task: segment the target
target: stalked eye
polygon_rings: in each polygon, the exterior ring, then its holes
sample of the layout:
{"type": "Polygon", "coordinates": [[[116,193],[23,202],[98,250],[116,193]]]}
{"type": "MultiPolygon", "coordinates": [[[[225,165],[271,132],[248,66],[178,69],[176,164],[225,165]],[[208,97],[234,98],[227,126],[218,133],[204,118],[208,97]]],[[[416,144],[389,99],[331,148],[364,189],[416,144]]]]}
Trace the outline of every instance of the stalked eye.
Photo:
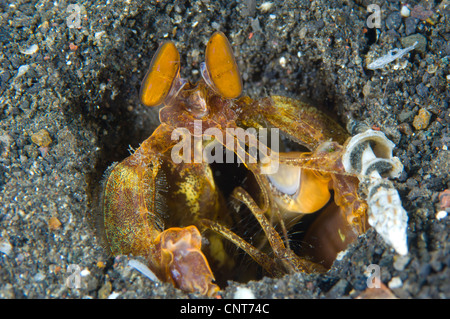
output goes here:
{"type": "Polygon", "coordinates": [[[168,95],[176,79],[179,79],[180,61],[180,55],[173,42],[164,42],[158,49],[153,58],[149,69],[142,83],[140,91],[140,98],[142,103],[147,106],[156,106],[164,102],[165,99],[168,95]]]}
{"type": "Polygon", "coordinates": [[[202,68],[202,74],[206,82],[216,90],[222,97],[230,99],[238,97],[242,91],[242,82],[240,74],[235,61],[232,49],[225,35],[221,32],[217,32],[212,35],[206,47],[205,58],[206,61],[202,68]]]}

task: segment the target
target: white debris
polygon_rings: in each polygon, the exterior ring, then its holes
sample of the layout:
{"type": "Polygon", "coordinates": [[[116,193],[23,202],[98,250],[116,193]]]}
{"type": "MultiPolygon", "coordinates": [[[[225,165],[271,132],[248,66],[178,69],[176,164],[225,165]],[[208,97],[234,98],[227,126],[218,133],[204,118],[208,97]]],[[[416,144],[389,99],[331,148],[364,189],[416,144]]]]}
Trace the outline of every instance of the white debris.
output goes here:
{"type": "Polygon", "coordinates": [[[446,218],[448,214],[446,211],[442,210],[443,211],[439,211],[436,215],[436,219],[439,220],[446,218]]]}
{"type": "Polygon", "coordinates": [[[27,64],[25,65],[21,65],[18,70],[18,72],[16,76],[16,78],[17,78],[25,74],[28,70],[30,66],[27,64]]]}
{"type": "Polygon", "coordinates": [[[398,158],[392,156],[392,151],[395,144],[388,140],[382,132],[371,130],[367,130],[366,132],[356,135],[347,143],[345,152],[342,159],[344,167],[347,172],[357,174],[362,184],[366,184],[364,190],[367,196],[368,212],[368,223],[379,233],[383,239],[401,255],[405,255],[408,253],[406,232],[408,219],[407,213],[402,206],[400,198],[397,191],[392,183],[387,178],[383,178],[381,175],[393,178],[399,177],[403,169],[403,166],[398,158]]]}
{"type": "Polygon", "coordinates": [[[251,289],[243,287],[238,287],[233,297],[235,299],[256,299],[251,289]]]}
{"type": "Polygon", "coordinates": [[[84,269],[80,272],[80,275],[83,277],[89,276],[90,275],[90,271],[86,268],[84,269]]]}
{"type": "Polygon", "coordinates": [[[411,11],[408,7],[407,5],[403,5],[400,11],[401,16],[405,18],[409,17],[411,12],[411,11]]]}
{"type": "Polygon", "coordinates": [[[387,54],[379,58],[368,65],[367,68],[372,70],[381,68],[385,66],[387,64],[401,57],[410,51],[413,50],[418,43],[418,41],[417,41],[412,45],[404,49],[394,49],[390,50],[387,54]]]}
{"type": "Polygon", "coordinates": [[[0,253],[2,253],[8,256],[10,256],[10,254],[12,251],[12,245],[7,240],[4,240],[0,241],[0,253]]]}
{"type": "Polygon", "coordinates": [[[281,66],[281,67],[285,68],[286,66],[287,61],[285,57],[281,57],[279,60],[279,62],[281,66]]]}
{"type": "Polygon", "coordinates": [[[341,251],[337,253],[336,260],[339,261],[343,259],[346,254],[347,254],[348,250],[343,250],[345,251],[341,251]]]}
{"type": "Polygon", "coordinates": [[[267,2],[262,3],[259,8],[263,13],[270,11],[274,5],[274,3],[272,2],[265,1],[267,2]]]}
{"type": "Polygon", "coordinates": [[[388,284],[388,286],[390,289],[394,289],[399,288],[403,286],[403,283],[399,276],[395,277],[393,277],[388,284]]]}
{"type": "Polygon", "coordinates": [[[98,31],[100,32],[95,32],[94,35],[94,37],[96,41],[99,41],[102,36],[107,32],[103,31],[98,31]]]}
{"type": "Polygon", "coordinates": [[[32,55],[38,51],[39,50],[39,46],[36,44],[34,44],[30,46],[23,50],[20,50],[21,53],[27,55],[32,55]]]}
{"type": "Polygon", "coordinates": [[[152,281],[159,282],[159,280],[153,272],[144,264],[136,260],[132,259],[128,261],[128,266],[137,270],[152,281]]]}
{"type": "Polygon", "coordinates": [[[108,296],[108,299],[116,299],[120,294],[121,293],[113,292],[108,296]]]}
{"type": "Polygon", "coordinates": [[[46,277],[43,273],[39,272],[33,277],[36,282],[42,282],[45,278],[46,277]]]}

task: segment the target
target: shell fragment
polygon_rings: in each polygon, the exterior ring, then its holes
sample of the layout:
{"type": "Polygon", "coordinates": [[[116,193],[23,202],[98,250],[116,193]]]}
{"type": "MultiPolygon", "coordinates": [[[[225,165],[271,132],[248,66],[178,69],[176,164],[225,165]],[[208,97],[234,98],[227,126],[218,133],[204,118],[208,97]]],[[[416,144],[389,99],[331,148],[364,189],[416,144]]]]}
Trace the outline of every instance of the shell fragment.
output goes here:
{"type": "Polygon", "coordinates": [[[387,177],[394,178],[398,177],[403,170],[403,166],[398,158],[392,156],[392,152],[394,145],[382,132],[371,130],[367,130],[366,132],[356,135],[350,139],[346,146],[342,161],[347,172],[357,174],[364,187],[369,208],[368,213],[368,220],[370,225],[380,234],[383,239],[401,255],[406,255],[408,252],[406,231],[408,218],[407,213],[404,209],[397,191],[392,182],[387,179],[387,177]]]}

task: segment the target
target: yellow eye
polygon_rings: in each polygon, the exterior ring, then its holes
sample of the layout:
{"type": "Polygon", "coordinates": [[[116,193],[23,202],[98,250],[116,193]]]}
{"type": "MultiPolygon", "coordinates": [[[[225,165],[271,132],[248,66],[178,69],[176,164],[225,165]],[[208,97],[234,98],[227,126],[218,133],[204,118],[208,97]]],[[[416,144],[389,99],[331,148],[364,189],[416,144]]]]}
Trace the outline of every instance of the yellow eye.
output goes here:
{"type": "Polygon", "coordinates": [[[215,32],[210,39],[207,45],[205,55],[206,68],[209,78],[217,92],[221,94],[225,98],[236,98],[242,93],[242,80],[236,63],[234,57],[232,49],[225,35],[221,32],[215,32]]]}
{"type": "Polygon", "coordinates": [[[147,106],[156,106],[164,102],[164,100],[167,96],[171,88],[175,78],[179,75],[180,65],[180,55],[173,42],[164,42],[158,49],[153,58],[149,69],[142,83],[140,91],[140,98],[142,103],[147,106]]]}

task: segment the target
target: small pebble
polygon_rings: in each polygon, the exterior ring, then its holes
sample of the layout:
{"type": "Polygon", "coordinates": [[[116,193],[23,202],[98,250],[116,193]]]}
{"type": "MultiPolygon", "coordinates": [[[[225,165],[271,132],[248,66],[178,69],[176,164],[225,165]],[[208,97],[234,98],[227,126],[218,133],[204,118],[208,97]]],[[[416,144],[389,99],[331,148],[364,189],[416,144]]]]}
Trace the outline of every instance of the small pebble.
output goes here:
{"type": "Polygon", "coordinates": [[[7,240],[4,240],[0,241],[0,253],[4,253],[5,255],[10,256],[10,254],[12,250],[12,245],[7,240]]]}
{"type": "Polygon", "coordinates": [[[86,277],[86,276],[90,275],[90,271],[86,268],[84,269],[80,272],[80,274],[82,277],[86,277]]]}
{"type": "Polygon", "coordinates": [[[409,124],[407,123],[402,123],[397,126],[397,127],[400,132],[408,136],[412,135],[413,133],[413,132],[409,124]]]}
{"type": "Polygon", "coordinates": [[[263,3],[262,3],[259,8],[263,13],[270,11],[274,5],[274,3],[272,2],[267,1],[263,3]]]}
{"type": "Polygon", "coordinates": [[[27,55],[31,55],[35,53],[39,50],[39,46],[36,44],[34,44],[30,46],[23,50],[20,50],[21,53],[27,55]]]}
{"type": "Polygon", "coordinates": [[[439,220],[446,218],[448,214],[446,211],[439,211],[436,215],[436,219],[439,220]]]}
{"type": "Polygon", "coordinates": [[[400,12],[401,16],[405,18],[409,17],[411,13],[411,10],[407,7],[409,6],[403,5],[400,12]]]}
{"type": "Polygon", "coordinates": [[[262,32],[261,25],[260,27],[259,19],[257,18],[252,19],[251,17],[251,24],[250,22],[253,32],[262,32]]]}
{"type": "Polygon", "coordinates": [[[439,199],[439,205],[442,210],[448,210],[450,207],[450,189],[447,189],[442,192],[440,192],[438,197],[439,199]]]}
{"type": "Polygon", "coordinates": [[[387,16],[385,23],[388,29],[397,29],[401,26],[402,20],[402,18],[399,12],[394,12],[387,16]]]}
{"type": "Polygon", "coordinates": [[[103,286],[99,289],[98,294],[98,298],[101,299],[108,299],[111,294],[112,288],[112,286],[109,280],[107,280],[103,286]]]}
{"type": "Polygon", "coordinates": [[[430,112],[423,108],[422,107],[419,111],[419,114],[414,118],[413,125],[416,130],[422,130],[427,128],[429,124],[431,116],[430,112]]]}
{"type": "Polygon", "coordinates": [[[408,36],[415,33],[416,31],[417,25],[419,21],[419,19],[413,17],[409,17],[405,19],[405,34],[408,36]]]}
{"type": "Polygon", "coordinates": [[[117,298],[120,294],[121,293],[113,292],[108,296],[108,299],[117,299],[117,298]]]}
{"type": "Polygon", "coordinates": [[[416,50],[423,53],[427,52],[426,51],[427,42],[426,37],[420,34],[412,34],[412,35],[405,37],[401,38],[401,43],[404,48],[412,46],[416,41],[418,42],[416,46],[415,45],[415,50],[416,50]]]}
{"type": "Polygon", "coordinates": [[[391,289],[399,288],[403,286],[403,283],[400,277],[393,277],[388,284],[388,287],[391,289]]]}
{"type": "Polygon", "coordinates": [[[233,299],[255,299],[255,297],[251,289],[238,287],[233,297],[233,299]]]}
{"type": "Polygon", "coordinates": [[[40,151],[42,157],[44,157],[48,154],[49,148],[47,147],[39,147],[39,151],[40,151]]]}
{"type": "Polygon", "coordinates": [[[422,83],[420,83],[420,84],[416,86],[416,91],[419,96],[424,97],[428,96],[428,91],[429,93],[428,87],[426,86],[422,83]]]}
{"type": "Polygon", "coordinates": [[[1,287],[0,292],[0,297],[3,299],[14,299],[17,297],[15,297],[13,285],[9,283],[6,283],[1,287]]]}
{"type": "Polygon", "coordinates": [[[337,298],[340,296],[346,295],[349,291],[350,290],[350,286],[349,282],[345,279],[341,279],[328,291],[327,296],[329,298],[337,298]]]}
{"type": "Polygon", "coordinates": [[[431,270],[431,265],[429,264],[425,264],[421,266],[418,272],[419,276],[423,277],[424,278],[425,278],[430,274],[431,270]]]}
{"type": "Polygon", "coordinates": [[[338,261],[342,260],[346,254],[347,254],[348,250],[343,250],[345,251],[341,251],[337,254],[336,259],[338,261]]]}
{"type": "Polygon", "coordinates": [[[98,31],[100,32],[95,32],[94,35],[95,40],[98,40],[96,41],[100,40],[100,38],[107,32],[103,31],[98,31]]]}
{"type": "Polygon", "coordinates": [[[41,147],[45,147],[49,146],[52,141],[48,132],[44,129],[43,129],[38,132],[33,134],[31,137],[31,138],[33,142],[34,143],[41,147]]]}
{"type": "Polygon", "coordinates": [[[439,251],[434,251],[436,252],[431,253],[431,257],[430,264],[433,271],[437,273],[438,272],[440,272],[443,268],[443,262],[441,261],[442,257],[442,256],[439,251]]]}
{"type": "Polygon", "coordinates": [[[61,222],[57,219],[59,218],[53,217],[51,217],[48,223],[49,227],[50,230],[53,231],[59,229],[61,225],[61,222]]]}
{"type": "Polygon", "coordinates": [[[18,72],[16,76],[16,78],[20,77],[26,73],[29,69],[29,65],[28,64],[26,65],[21,65],[18,70],[18,72]]]}
{"type": "Polygon", "coordinates": [[[394,262],[393,265],[394,269],[398,270],[399,271],[403,271],[408,263],[409,263],[410,259],[410,257],[406,256],[400,256],[400,255],[396,257],[394,262]]]}
{"type": "Polygon", "coordinates": [[[412,10],[411,15],[412,16],[421,20],[424,21],[433,16],[433,11],[431,10],[427,10],[423,7],[419,5],[415,5],[412,10]]]}
{"type": "Polygon", "coordinates": [[[406,122],[408,122],[413,119],[414,113],[413,111],[406,109],[405,109],[401,111],[401,112],[398,116],[398,118],[401,123],[406,122]]]}
{"type": "Polygon", "coordinates": [[[364,97],[368,97],[371,91],[371,81],[368,81],[364,86],[362,91],[364,96],[364,97]]]}
{"type": "Polygon", "coordinates": [[[72,51],[76,51],[78,48],[78,46],[71,42],[70,44],[69,42],[69,49],[72,51]]]}
{"type": "Polygon", "coordinates": [[[38,273],[34,276],[34,280],[37,282],[40,282],[44,280],[45,279],[45,275],[39,272],[40,273],[38,273]]]}

